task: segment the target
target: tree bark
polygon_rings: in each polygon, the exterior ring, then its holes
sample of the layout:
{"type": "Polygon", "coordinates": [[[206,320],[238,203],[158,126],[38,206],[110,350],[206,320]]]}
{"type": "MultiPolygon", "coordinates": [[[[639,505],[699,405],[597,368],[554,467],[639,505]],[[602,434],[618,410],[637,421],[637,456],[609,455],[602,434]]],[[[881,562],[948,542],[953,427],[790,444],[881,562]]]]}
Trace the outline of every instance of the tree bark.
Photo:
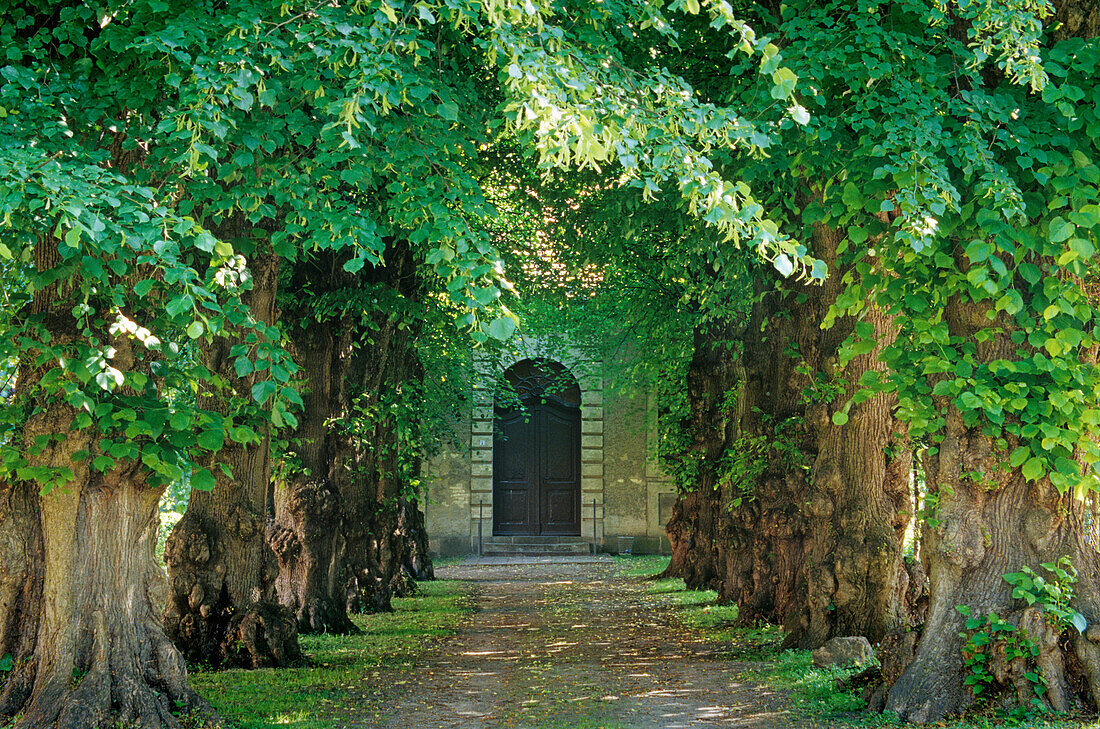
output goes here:
{"type": "MultiPolygon", "coordinates": [[[[37,635],[44,576],[44,548],[37,490],[33,484],[25,481],[0,481],[0,622],[0,658],[10,657],[15,668],[33,657],[37,635]]],[[[18,670],[0,685],[0,717],[15,714],[26,700],[32,687],[33,676],[18,670]]]]}
{"type": "MultiPolygon", "coordinates": [[[[346,318],[319,322],[307,320],[289,330],[296,359],[301,363],[305,380],[304,405],[296,435],[296,464],[288,482],[273,489],[273,518],[267,537],[278,559],[279,570],[276,585],[279,601],[296,615],[299,632],[344,634],[359,632],[348,616],[346,604],[348,514],[338,484],[343,466],[341,437],[330,422],[343,415],[343,391],[351,345],[351,322],[346,318]]],[[[311,276],[324,292],[338,287],[341,275],[332,265],[306,269],[306,263],[296,277],[311,276]]]]}
{"type": "Polygon", "coordinates": [[[849,408],[847,423],[836,425],[831,416],[850,401],[864,372],[883,369],[876,356],[896,335],[896,326],[880,312],[869,308],[862,317],[878,343],[874,350],[839,364],[840,347],[858,323],[848,316],[823,331],[821,324],[843,286],[836,252],[843,233],[818,225],[813,234],[814,254],[828,263],[833,275],[820,286],[788,280],[758,299],[744,337],[743,353],[737,365],[741,387],[728,446],[734,453],[733,467],[721,481],[719,544],[722,598],[739,605],[739,620],[783,623],[789,632],[784,645],[812,648],[835,636],[864,635],[874,643],[909,621],[910,581],[902,553],[905,531],[913,508],[908,485],[912,456],[894,414],[895,397],[882,394],[849,408]]]}
{"type": "Polygon", "coordinates": [[[738,335],[732,326],[696,327],[693,356],[688,368],[686,383],[689,401],[689,418],[683,425],[692,444],[684,454],[668,454],[686,473],[666,528],[672,551],[670,563],[662,576],[683,578],[688,589],[716,589],[719,584],[718,507],[721,460],[729,445],[730,429],[729,393],[737,386],[733,346],[738,335]]]}
{"type": "MultiPolygon", "coordinates": [[[[270,434],[264,429],[260,443],[247,446],[227,439],[211,467],[216,486],[209,492],[193,490],[185,513],[168,538],[165,553],[171,590],[164,618],[167,632],[191,662],[250,668],[292,665],[301,661],[295,617],[277,602],[274,583],[279,569],[265,535],[271,469],[270,458],[270,434]],[[228,465],[233,476],[227,476],[218,465],[228,465]]],[[[254,254],[250,263],[253,286],[246,299],[254,319],[268,325],[274,322],[279,258],[270,252],[254,254]]],[[[236,341],[222,338],[205,347],[206,367],[233,385],[238,395],[247,399],[258,376],[237,377],[230,352],[236,341]]],[[[227,415],[225,403],[206,396],[202,407],[227,415]]]]}
{"type": "MultiPolygon", "coordinates": [[[[0,487],[6,505],[21,511],[7,513],[0,529],[4,534],[4,591],[15,599],[0,604],[3,647],[16,659],[0,694],[0,720],[10,727],[79,729],[123,723],[151,727],[182,727],[180,716],[190,716],[199,722],[213,720],[212,708],[189,688],[184,659],[165,634],[160,619],[165,597],[165,575],[154,559],[159,522],[159,501],[164,488],[149,486],[145,467],[138,461],[119,460],[104,472],[91,469],[92,460],[103,454],[93,428],[72,429],[77,411],[59,398],[36,387],[49,365],[35,366],[30,355],[20,365],[15,398],[30,398],[30,415],[22,430],[22,445],[32,466],[72,469],[74,479],[39,496],[36,485],[17,481],[0,487]],[[36,436],[54,436],[45,450],[32,449],[36,436]],[[80,450],[89,452],[84,458],[72,459],[80,450]]],[[[57,283],[35,293],[30,313],[38,315],[52,345],[64,347],[80,338],[69,312],[73,305],[57,283]]],[[[137,366],[130,340],[125,335],[107,339],[116,350],[112,365],[124,372],[137,366]]],[[[42,272],[59,264],[56,240],[45,236],[35,248],[35,266],[42,272]]]]}
{"type": "MultiPolygon", "coordinates": [[[[1100,624],[1100,556],[1089,539],[1095,519],[1094,500],[1058,494],[1047,478],[1028,483],[1020,469],[1007,466],[1008,454],[1021,444],[1011,437],[1001,449],[980,424],[968,427],[950,397],[937,396],[933,399],[946,421],[938,450],[924,458],[932,520],[922,531],[921,556],[931,584],[928,618],[912,651],[884,657],[904,667],[886,694],[885,708],[912,722],[930,722],[965,710],[975,699],[965,681],[963,655],[965,619],[956,608],[965,605],[975,617],[994,613],[1026,632],[1040,650],[1034,660],[990,660],[995,678],[986,694],[1007,694],[1008,701],[1029,708],[1034,695],[1023,674],[1030,670],[1043,676],[1048,690],[1040,698],[1045,708],[1060,711],[1100,708],[1100,628],[1091,627],[1100,624]],[[1039,564],[1057,561],[1067,556],[1080,574],[1071,605],[1085,617],[1090,627],[1083,635],[1069,628],[1070,637],[1012,595],[1012,587],[1002,576],[1028,566],[1044,576],[1039,564]]],[[[963,302],[956,298],[949,301],[943,313],[952,337],[971,342],[977,329],[990,326],[987,303],[963,302]]],[[[1000,327],[998,335],[978,343],[976,360],[983,362],[1014,357],[1019,346],[1011,341],[1012,325],[1002,314],[993,324],[1000,327]]]]}
{"type": "Polygon", "coordinates": [[[665,529],[671,545],[671,557],[669,565],[660,577],[678,577],[683,579],[688,589],[718,589],[717,515],[718,511],[718,493],[713,489],[706,492],[697,490],[679,492],[665,529]]]}

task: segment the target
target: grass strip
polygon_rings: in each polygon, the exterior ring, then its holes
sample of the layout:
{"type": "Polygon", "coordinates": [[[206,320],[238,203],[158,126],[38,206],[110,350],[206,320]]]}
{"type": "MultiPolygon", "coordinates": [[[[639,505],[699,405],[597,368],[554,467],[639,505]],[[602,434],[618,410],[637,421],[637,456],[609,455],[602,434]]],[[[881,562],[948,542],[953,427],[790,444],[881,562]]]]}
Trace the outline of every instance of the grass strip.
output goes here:
{"type": "Polygon", "coordinates": [[[299,668],[209,671],[199,667],[191,667],[191,685],[234,727],[241,729],[327,729],[384,715],[383,699],[387,691],[415,680],[413,670],[416,659],[444,638],[454,634],[474,608],[471,586],[459,581],[441,580],[419,583],[416,596],[394,600],[394,612],[351,616],[363,633],[351,636],[301,636],[300,643],[309,663],[299,668]]]}

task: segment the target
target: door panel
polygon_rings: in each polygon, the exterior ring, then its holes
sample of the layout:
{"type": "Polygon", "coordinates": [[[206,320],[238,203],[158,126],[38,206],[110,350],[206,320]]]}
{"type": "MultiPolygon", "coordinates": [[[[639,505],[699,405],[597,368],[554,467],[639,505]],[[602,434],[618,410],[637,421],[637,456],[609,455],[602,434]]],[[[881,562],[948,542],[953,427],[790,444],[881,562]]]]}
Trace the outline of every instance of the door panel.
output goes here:
{"type": "Polygon", "coordinates": [[[494,533],[500,535],[580,535],[580,409],[576,407],[530,402],[526,413],[498,411],[496,434],[494,441],[494,533]]]}
{"type": "Polygon", "coordinates": [[[540,480],[541,534],[580,535],[580,480],[579,475],[580,457],[580,413],[578,408],[563,408],[547,405],[540,412],[543,427],[539,428],[540,444],[540,480]]]}
{"type": "Polygon", "coordinates": [[[494,533],[499,534],[532,534],[538,525],[538,465],[536,455],[527,445],[535,439],[535,422],[524,413],[517,412],[498,418],[494,444],[494,514],[494,533]]]}

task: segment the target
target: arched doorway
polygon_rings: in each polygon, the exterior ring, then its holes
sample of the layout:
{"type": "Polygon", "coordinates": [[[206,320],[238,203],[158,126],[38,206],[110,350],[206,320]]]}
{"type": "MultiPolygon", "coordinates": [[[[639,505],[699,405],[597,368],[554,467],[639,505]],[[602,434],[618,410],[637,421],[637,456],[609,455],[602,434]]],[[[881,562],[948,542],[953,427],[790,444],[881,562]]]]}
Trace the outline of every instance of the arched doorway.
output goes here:
{"type": "Polygon", "coordinates": [[[580,535],[581,435],[580,386],[564,366],[547,359],[525,359],[506,370],[505,377],[518,398],[496,398],[493,462],[493,530],[495,535],[580,535]]]}

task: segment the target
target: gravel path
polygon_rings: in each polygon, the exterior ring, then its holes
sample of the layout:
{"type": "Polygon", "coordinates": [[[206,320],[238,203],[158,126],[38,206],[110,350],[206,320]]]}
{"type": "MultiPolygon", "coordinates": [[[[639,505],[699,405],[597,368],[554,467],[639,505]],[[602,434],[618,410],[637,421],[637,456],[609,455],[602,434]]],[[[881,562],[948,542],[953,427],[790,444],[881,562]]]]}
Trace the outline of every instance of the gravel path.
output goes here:
{"type": "Polygon", "coordinates": [[[551,562],[530,560],[472,563],[439,569],[440,578],[469,580],[474,586],[479,608],[462,632],[445,642],[410,674],[412,681],[384,703],[390,718],[376,727],[388,729],[535,727],[542,729],[601,729],[707,727],[799,727],[786,711],[784,696],[751,679],[759,665],[721,659],[713,643],[704,642],[678,623],[660,597],[647,593],[645,580],[620,576],[614,562],[585,560],[551,562]]]}

